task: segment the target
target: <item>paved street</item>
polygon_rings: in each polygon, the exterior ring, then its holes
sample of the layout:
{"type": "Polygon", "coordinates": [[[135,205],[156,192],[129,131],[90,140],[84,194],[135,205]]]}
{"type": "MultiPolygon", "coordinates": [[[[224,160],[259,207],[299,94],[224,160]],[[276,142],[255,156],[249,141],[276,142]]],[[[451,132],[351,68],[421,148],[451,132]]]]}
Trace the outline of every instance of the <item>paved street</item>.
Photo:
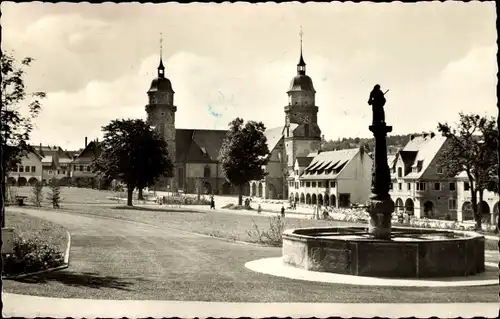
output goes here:
{"type": "Polygon", "coordinates": [[[269,248],[230,242],[158,226],[146,225],[142,223],[80,215],[76,213],[28,210],[24,209],[25,213],[45,218],[65,226],[73,234],[69,269],[22,281],[4,281],[5,292],[57,297],[63,289],[65,298],[129,299],[182,300],[249,302],[423,302],[452,302],[497,301],[496,287],[446,288],[376,288],[377,293],[373,293],[375,287],[366,287],[306,282],[261,274],[245,269],[244,264],[249,261],[267,257],[278,257],[282,251],[278,248],[269,248]]]}

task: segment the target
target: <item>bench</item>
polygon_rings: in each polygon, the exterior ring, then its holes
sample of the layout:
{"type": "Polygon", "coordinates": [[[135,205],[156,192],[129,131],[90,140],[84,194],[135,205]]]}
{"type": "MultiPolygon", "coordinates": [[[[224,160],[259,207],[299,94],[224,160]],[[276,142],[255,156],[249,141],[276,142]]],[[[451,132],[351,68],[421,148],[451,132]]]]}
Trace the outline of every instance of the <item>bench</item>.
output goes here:
{"type": "Polygon", "coordinates": [[[18,205],[19,206],[24,206],[24,201],[29,197],[25,196],[16,196],[15,198],[18,205]]]}

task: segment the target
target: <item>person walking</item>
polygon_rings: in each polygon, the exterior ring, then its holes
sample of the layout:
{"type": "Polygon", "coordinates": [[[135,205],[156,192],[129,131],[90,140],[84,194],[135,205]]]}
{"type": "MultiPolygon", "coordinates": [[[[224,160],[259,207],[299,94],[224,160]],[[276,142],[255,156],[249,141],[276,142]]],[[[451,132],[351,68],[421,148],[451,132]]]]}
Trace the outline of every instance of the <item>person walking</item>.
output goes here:
{"type": "Polygon", "coordinates": [[[215,209],[215,201],[213,195],[211,196],[210,205],[210,209],[215,209]]]}
{"type": "Polygon", "coordinates": [[[281,211],[281,217],[283,217],[284,219],[285,215],[285,210],[284,206],[282,206],[281,211]]]}

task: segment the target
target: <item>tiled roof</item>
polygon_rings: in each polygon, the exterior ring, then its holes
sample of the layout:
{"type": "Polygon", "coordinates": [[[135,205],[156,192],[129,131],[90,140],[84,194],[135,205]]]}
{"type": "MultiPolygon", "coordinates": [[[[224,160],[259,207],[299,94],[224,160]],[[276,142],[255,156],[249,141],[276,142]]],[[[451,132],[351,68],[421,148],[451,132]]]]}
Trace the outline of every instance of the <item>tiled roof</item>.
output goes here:
{"type": "Polygon", "coordinates": [[[309,165],[313,159],[313,157],[296,157],[296,161],[298,162],[299,167],[305,167],[309,166],[309,165]]]}
{"type": "MultiPolygon", "coordinates": [[[[412,168],[417,167],[421,162],[421,168],[418,173],[412,171],[404,177],[407,178],[413,178],[417,179],[421,177],[425,173],[431,162],[435,157],[443,146],[447,139],[441,135],[436,135],[432,137],[430,135],[425,137],[423,136],[417,136],[405,146],[401,155],[410,158],[415,156],[413,161],[412,168]],[[417,152],[416,155],[412,152],[417,152]]],[[[405,160],[405,157],[402,158],[405,160]]]]}
{"type": "Polygon", "coordinates": [[[322,152],[316,156],[305,170],[301,178],[306,179],[334,179],[341,173],[343,169],[346,165],[360,150],[358,147],[353,149],[346,149],[335,151],[322,152]]]}
{"type": "Polygon", "coordinates": [[[99,156],[100,152],[101,152],[100,143],[95,141],[91,141],[78,155],[73,162],[74,164],[84,163],[86,164],[91,162],[93,158],[99,156]]]}
{"type": "Polygon", "coordinates": [[[176,162],[213,162],[217,161],[224,139],[227,133],[227,130],[209,130],[187,129],[176,129],[176,162]]]}
{"type": "Polygon", "coordinates": [[[265,137],[266,135],[268,147],[270,152],[272,152],[279,142],[283,136],[284,128],[285,127],[276,127],[271,129],[267,129],[264,133],[265,137]]]}

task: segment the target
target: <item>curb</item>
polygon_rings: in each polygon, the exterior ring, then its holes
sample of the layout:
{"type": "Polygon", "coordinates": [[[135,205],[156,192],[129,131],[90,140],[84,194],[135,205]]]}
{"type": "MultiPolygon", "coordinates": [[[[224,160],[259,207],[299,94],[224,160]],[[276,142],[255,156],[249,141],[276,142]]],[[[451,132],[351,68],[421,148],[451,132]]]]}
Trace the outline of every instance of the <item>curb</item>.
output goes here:
{"type": "Polygon", "coordinates": [[[68,236],[67,245],[64,256],[64,261],[63,265],[46,269],[34,272],[19,275],[11,276],[2,276],[2,279],[11,280],[21,279],[32,276],[56,271],[68,268],[69,266],[70,249],[71,245],[71,236],[69,232],[70,231],[66,231],[68,236]]]}

